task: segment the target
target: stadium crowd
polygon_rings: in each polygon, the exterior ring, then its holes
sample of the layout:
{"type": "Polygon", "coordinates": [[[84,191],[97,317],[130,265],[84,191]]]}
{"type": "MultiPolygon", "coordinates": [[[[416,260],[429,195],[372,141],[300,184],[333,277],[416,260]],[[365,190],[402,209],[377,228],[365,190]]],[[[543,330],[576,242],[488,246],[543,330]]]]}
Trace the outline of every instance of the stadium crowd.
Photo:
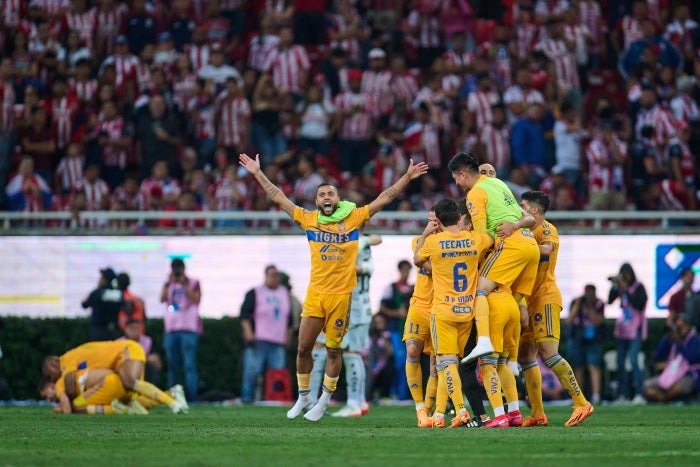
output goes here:
{"type": "Polygon", "coordinates": [[[296,204],[313,207],[314,188],[323,180],[339,185],[343,198],[363,205],[396,181],[405,170],[409,156],[432,169],[386,209],[425,211],[444,196],[461,196],[445,165],[456,151],[471,151],[494,166],[516,195],[537,188],[551,196],[553,210],[597,209],[684,210],[696,208],[700,122],[697,100],[700,89],[700,34],[697,2],[660,0],[420,0],[379,2],[343,0],[130,0],[0,0],[0,184],[3,209],[19,211],[148,210],[277,210],[254,179],[237,166],[237,153],[260,153],[264,171],[296,204]]]}

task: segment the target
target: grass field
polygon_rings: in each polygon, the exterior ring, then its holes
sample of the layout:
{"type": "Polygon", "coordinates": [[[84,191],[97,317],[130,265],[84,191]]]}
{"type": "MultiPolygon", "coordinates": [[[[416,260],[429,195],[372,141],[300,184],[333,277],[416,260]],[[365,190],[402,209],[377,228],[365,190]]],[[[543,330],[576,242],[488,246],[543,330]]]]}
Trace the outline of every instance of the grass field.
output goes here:
{"type": "Polygon", "coordinates": [[[531,465],[535,466],[606,465],[700,465],[700,406],[602,406],[580,427],[564,429],[563,424],[570,412],[566,407],[548,407],[550,426],[541,428],[427,430],[415,428],[412,407],[373,407],[369,415],[358,419],[323,418],[318,424],[301,419],[290,421],[285,418],[286,407],[228,407],[198,406],[187,416],[174,415],[160,407],[147,416],[69,416],[52,414],[49,407],[0,407],[0,466],[50,465],[61,466],[225,465],[236,466],[278,465],[295,466],[328,465],[380,465],[386,467],[406,465],[427,467],[449,465],[531,465]]]}

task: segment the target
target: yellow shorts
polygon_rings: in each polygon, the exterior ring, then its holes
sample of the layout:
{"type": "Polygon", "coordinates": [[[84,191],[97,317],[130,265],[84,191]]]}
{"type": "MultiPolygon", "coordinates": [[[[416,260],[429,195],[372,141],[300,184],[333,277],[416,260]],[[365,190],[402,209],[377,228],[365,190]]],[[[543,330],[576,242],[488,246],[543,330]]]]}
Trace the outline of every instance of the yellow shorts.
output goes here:
{"type": "Polygon", "coordinates": [[[524,331],[520,337],[521,342],[534,343],[549,340],[560,341],[560,316],[562,307],[555,304],[545,304],[543,305],[536,305],[531,309],[528,310],[529,314],[529,327],[524,331]]]}
{"type": "Polygon", "coordinates": [[[494,348],[494,352],[503,355],[507,355],[516,350],[518,345],[520,334],[520,315],[519,308],[511,293],[502,292],[504,293],[492,293],[488,295],[490,330],[489,328],[491,342],[494,348]]]}
{"type": "Polygon", "coordinates": [[[411,299],[410,305],[408,310],[404,328],[402,341],[404,342],[409,339],[418,339],[424,343],[423,353],[430,355],[433,351],[432,340],[430,334],[430,322],[431,308],[425,306],[421,303],[417,304],[415,299],[411,299]]]}
{"type": "Polygon", "coordinates": [[[124,347],[117,357],[111,369],[118,372],[122,364],[127,360],[135,360],[143,362],[145,365],[146,359],[145,351],[139,343],[128,339],[119,342],[122,342],[124,347]]]}
{"type": "Polygon", "coordinates": [[[312,290],[308,290],[301,315],[302,318],[309,317],[324,319],[324,330],[326,337],[325,343],[328,348],[341,348],[341,344],[348,327],[349,316],[351,300],[351,293],[343,294],[321,294],[312,290]]]}
{"type": "Polygon", "coordinates": [[[504,239],[497,239],[494,248],[487,257],[480,271],[480,275],[487,278],[496,283],[509,287],[512,291],[525,295],[531,295],[539,263],[539,248],[534,238],[529,230],[520,229],[512,235],[504,239]]]}
{"type": "Polygon", "coordinates": [[[128,398],[128,394],[124,387],[118,374],[111,373],[106,375],[102,383],[92,388],[88,388],[81,396],[77,397],[73,402],[77,405],[108,405],[115,399],[124,400],[128,398]]]}
{"type": "Polygon", "coordinates": [[[431,326],[431,334],[435,355],[444,355],[455,354],[461,357],[463,355],[466,344],[471,332],[473,320],[456,322],[445,320],[432,313],[430,318],[431,326]]]}

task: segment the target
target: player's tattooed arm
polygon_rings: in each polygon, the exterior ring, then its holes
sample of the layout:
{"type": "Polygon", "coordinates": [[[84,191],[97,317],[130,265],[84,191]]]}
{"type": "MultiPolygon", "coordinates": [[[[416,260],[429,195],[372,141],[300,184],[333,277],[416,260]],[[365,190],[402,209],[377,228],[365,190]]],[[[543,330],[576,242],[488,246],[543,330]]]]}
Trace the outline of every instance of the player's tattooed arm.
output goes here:
{"type": "Polygon", "coordinates": [[[279,207],[291,217],[293,218],[295,206],[279,188],[267,178],[260,166],[259,155],[255,155],[255,159],[250,158],[247,154],[239,154],[239,164],[242,166],[255,177],[272,201],[279,205],[279,207]]]}
{"type": "Polygon", "coordinates": [[[427,164],[423,162],[414,165],[411,158],[407,172],[395,183],[390,187],[385,190],[375,199],[369,205],[370,216],[375,214],[391,202],[406,188],[410,181],[419,177],[427,172],[428,168],[427,164]]]}

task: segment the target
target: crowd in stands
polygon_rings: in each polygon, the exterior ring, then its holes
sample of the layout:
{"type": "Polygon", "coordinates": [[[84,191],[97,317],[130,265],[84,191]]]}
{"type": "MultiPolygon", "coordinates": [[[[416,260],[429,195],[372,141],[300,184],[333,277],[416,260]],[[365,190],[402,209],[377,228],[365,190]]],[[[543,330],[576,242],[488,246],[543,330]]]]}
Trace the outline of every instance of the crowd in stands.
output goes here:
{"type": "Polygon", "coordinates": [[[314,188],[323,180],[339,185],[345,199],[365,204],[404,172],[408,159],[427,162],[432,170],[389,208],[425,211],[443,196],[460,196],[446,169],[446,161],[457,151],[470,151],[492,164],[516,194],[538,188],[551,196],[553,210],[696,209],[700,126],[700,29],[696,21],[700,4],[689,0],[365,0],[0,0],[0,182],[4,209],[20,211],[65,210],[78,214],[84,210],[271,210],[274,205],[236,163],[238,152],[260,153],[265,172],[297,204],[313,208],[314,188]]]}

